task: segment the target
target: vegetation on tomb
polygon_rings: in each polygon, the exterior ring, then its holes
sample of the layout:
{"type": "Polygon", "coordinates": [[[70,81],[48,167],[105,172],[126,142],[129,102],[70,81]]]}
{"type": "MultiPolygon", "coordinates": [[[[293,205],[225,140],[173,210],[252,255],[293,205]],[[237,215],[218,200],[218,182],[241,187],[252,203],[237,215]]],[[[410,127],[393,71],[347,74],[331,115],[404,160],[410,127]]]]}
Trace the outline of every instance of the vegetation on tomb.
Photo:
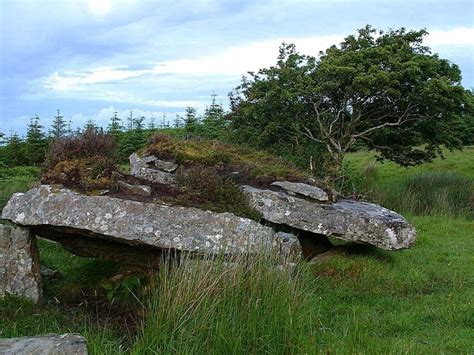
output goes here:
{"type": "Polygon", "coordinates": [[[171,160],[186,168],[199,166],[213,169],[221,175],[233,175],[235,180],[239,182],[266,185],[277,180],[300,181],[307,179],[309,175],[289,161],[262,151],[239,145],[234,145],[215,140],[209,140],[200,138],[184,139],[160,134],[151,137],[150,142],[141,152],[142,155],[154,155],[163,160],[171,160]]]}

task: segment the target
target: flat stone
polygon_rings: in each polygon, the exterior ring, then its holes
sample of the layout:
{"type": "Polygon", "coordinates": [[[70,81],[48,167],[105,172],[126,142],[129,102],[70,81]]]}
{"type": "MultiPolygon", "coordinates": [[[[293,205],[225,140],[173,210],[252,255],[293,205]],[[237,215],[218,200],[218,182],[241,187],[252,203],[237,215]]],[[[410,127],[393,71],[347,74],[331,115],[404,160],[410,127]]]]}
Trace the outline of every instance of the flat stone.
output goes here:
{"type": "Polygon", "coordinates": [[[264,219],[275,224],[286,226],[302,231],[346,241],[369,244],[385,250],[396,250],[410,247],[416,239],[416,231],[403,216],[380,206],[374,204],[349,200],[344,200],[334,203],[319,203],[296,197],[289,196],[285,193],[246,186],[242,188],[248,195],[254,208],[262,214],[264,219]]]}
{"type": "Polygon", "coordinates": [[[155,164],[155,168],[149,167],[150,163],[156,163],[156,157],[155,160],[151,159],[155,157],[149,157],[141,158],[137,153],[133,153],[129,158],[131,168],[130,175],[147,180],[155,183],[168,184],[175,184],[175,176],[169,172],[158,170],[155,164]]]}
{"type": "Polygon", "coordinates": [[[178,165],[172,162],[156,159],[154,162],[155,167],[159,170],[161,170],[167,172],[172,173],[176,171],[178,167],[178,165]]]}
{"type": "Polygon", "coordinates": [[[3,210],[2,217],[20,225],[29,226],[38,236],[60,242],[66,249],[79,256],[102,257],[130,264],[157,266],[161,252],[166,251],[190,252],[197,254],[240,254],[262,252],[271,246],[274,233],[272,229],[249,219],[236,216],[230,213],[219,213],[185,207],[160,205],[153,203],[145,203],[102,196],[89,196],[78,194],[66,189],[55,189],[47,184],[23,193],[17,193],[12,196],[3,210]]]}
{"type": "Polygon", "coordinates": [[[288,191],[304,196],[320,201],[329,201],[329,197],[327,193],[322,189],[315,186],[310,185],[303,183],[297,183],[285,181],[278,181],[271,184],[274,186],[276,186],[288,191]]]}
{"type": "Polygon", "coordinates": [[[28,299],[36,303],[41,300],[42,292],[42,288],[39,264],[39,257],[35,237],[31,234],[29,229],[17,226],[0,225],[0,298],[11,295],[28,299]]]}
{"type": "Polygon", "coordinates": [[[65,334],[63,335],[51,335],[27,337],[0,339],[0,354],[7,355],[79,355],[86,355],[88,354],[86,341],[85,338],[79,335],[71,334],[65,334]]]}
{"type": "Polygon", "coordinates": [[[120,180],[117,183],[118,188],[123,191],[134,195],[147,196],[151,196],[152,190],[150,186],[144,185],[132,185],[120,180]]]}

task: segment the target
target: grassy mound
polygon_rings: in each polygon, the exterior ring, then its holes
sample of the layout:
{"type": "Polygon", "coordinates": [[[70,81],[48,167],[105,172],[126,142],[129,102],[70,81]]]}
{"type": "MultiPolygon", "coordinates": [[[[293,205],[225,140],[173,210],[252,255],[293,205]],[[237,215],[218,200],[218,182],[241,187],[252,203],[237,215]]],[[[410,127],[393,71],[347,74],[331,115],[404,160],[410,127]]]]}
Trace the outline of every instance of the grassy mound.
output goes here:
{"type": "Polygon", "coordinates": [[[258,186],[267,186],[276,180],[303,181],[309,176],[297,168],[294,164],[265,152],[259,151],[245,147],[227,144],[216,140],[190,139],[186,140],[177,138],[171,136],[158,134],[150,138],[150,144],[142,150],[141,155],[154,155],[163,160],[170,160],[174,161],[184,168],[199,167],[209,168],[222,176],[231,175],[236,182],[250,184],[258,186]]]}

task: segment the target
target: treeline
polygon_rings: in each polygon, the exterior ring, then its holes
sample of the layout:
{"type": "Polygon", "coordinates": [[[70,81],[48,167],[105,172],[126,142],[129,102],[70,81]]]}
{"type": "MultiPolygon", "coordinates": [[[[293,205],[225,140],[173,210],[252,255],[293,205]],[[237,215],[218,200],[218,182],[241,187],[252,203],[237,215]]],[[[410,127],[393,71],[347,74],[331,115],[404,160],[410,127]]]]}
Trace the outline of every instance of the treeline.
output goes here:
{"type": "Polygon", "coordinates": [[[118,113],[114,112],[106,127],[100,127],[90,118],[83,127],[72,129],[72,122],[66,120],[59,109],[54,117],[52,125],[47,130],[41,123],[41,118],[37,115],[29,120],[25,136],[21,136],[14,132],[7,138],[4,133],[0,132],[0,166],[9,167],[30,165],[31,166],[41,166],[44,162],[46,153],[49,147],[54,140],[77,136],[89,130],[94,130],[106,133],[113,137],[117,143],[119,156],[122,161],[126,161],[132,153],[142,148],[153,134],[159,131],[186,136],[199,136],[212,139],[224,137],[227,125],[226,114],[221,104],[216,102],[216,95],[212,95],[211,103],[200,116],[194,107],[187,107],[183,116],[176,115],[172,124],[163,118],[160,124],[156,124],[154,117],[135,116],[132,110],[127,117],[119,117],[118,113]]]}

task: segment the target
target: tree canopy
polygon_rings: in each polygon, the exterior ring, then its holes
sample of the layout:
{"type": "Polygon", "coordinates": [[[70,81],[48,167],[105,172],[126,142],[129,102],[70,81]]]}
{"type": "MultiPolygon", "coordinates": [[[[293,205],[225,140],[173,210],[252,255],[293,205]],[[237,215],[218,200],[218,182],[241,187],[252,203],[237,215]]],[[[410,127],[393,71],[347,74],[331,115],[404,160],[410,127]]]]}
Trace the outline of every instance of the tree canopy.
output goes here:
{"type": "Polygon", "coordinates": [[[280,48],[277,65],[260,70],[243,78],[241,83],[230,95],[232,125],[245,140],[250,134],[262,145],[274,144],[293,138],[310,141],[325,148],[331,157],[336,170],[340,169],[344,155],[356,146],[362,144],[378,152],[381,159],[389,159],[405,166],[426,162],[441,154],[441,145],[451,149],[460,147],[464,122],[468,109],[468,92],[461,86],[461,73],[459,67],[433,53],[422,42],[428,31],[408,31],[403,28],[386,32],[376,30],[368,26],[349,36],[339,46],[333,45],[316,58],[298,53],[293,44],[283,44],[280,48]]]}

